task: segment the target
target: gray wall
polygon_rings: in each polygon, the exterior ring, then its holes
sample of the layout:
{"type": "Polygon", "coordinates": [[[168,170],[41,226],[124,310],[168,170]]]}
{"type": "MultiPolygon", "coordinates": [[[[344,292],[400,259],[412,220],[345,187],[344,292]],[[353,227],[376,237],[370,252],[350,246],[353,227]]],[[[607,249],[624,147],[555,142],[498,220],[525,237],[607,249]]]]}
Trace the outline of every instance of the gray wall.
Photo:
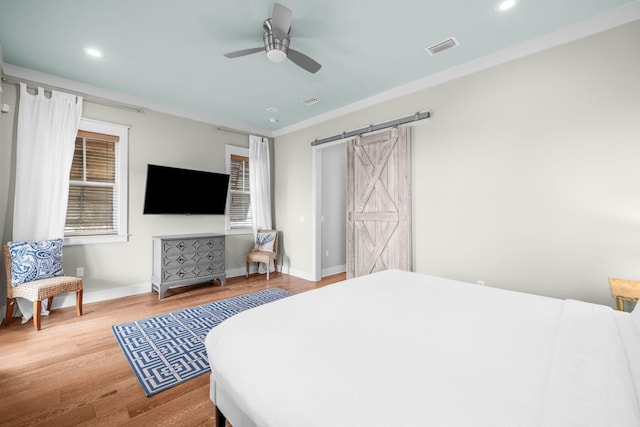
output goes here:
{"type": "Polygon", "coordinates": [[[434,114],[429,123],[414,128],[413,157],[413,264],[416,271],[472,282],[483,280],[489,285],[563,298],[573,298],[613,305],[607,281],[607,277],[640,278],[640,103],[640,22],[636,22],[532,55],[276,138],[276,211],[290,259],[290,270],[309,275],[313,261],[309,246],[313,231],[310,221],[299,221],[299,217],[311,218],[313,195],[308,194],[312,184],[310,141],[426,109],[434,114]]]}
{"type": "MultiPolygon", "coordinates": [[[[129,141],[129,231],[131,235],[129,242],[119,243],[65,246],[63,264],[64,270],[74,275],[76,267],[82,266],[85,270],[84,286],[86,302],[146,288],[151,276],[151,236],[189,233],[212,232],[224,233],[224,216],[142,215],[147,163],[150,163],[225,173],[224,145],[229,144],[248,147],[247,135],[218,130],[212,125],[151,111],[140,113],[84,102],[83,117],[91,119],[130,126],[129,141]]],[[[0,115],[0,238],[3,244],[11,239],[13,203],[13,177],[15,165],[15,135],[17,86],[3,83],[3,103],[11,105],[11,113],[0,115]]],[[[228,271],[244,272],[244,257],[252,247],[252,235],[233,235],[227,237],[226,266],[228,271]]],[[[4,275],[0,287],[0,306],[5,300],[5,282],[4,275]]]]}

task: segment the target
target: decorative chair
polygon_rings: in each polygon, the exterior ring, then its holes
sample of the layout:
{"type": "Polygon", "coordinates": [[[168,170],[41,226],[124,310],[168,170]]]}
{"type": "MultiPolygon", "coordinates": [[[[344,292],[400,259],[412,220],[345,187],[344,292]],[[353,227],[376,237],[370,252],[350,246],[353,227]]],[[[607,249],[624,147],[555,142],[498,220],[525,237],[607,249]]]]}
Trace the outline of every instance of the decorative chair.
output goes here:
{"type": "Polygon", "coordinates": [[[5,319],[6,326],[12,319],[17,297],[21,297],[33,302],[33,313],[34,329],[41,330],[41,319],[42,301],[48,299],[47,309],[52,310],[53,296],[65,293],[76,292],[76,307],[78,316],[82,316],[83,279],[75,277],[62,275],[61,258],[62,239],[56,239],[59,243],[59,257],[58,268],[53,272],[43,273],[38,271],[38,265],[34,266],[33,253],[38,252],[33,246],[29,247],[30,244],[43,242],[25,242],[11,243],[3,246],[3,253],[7,279],[7,305],[5,319]],[[15,252],[16,256],[12,259],[12,251],[8,245],[24,244],[26,248],[15,252]],[[31,277],[35,280],[25,280],[26,277],[31,277]],[[22,275],[27,272],[27,276],[22,275]],[[13,286],[16,282],[20,283],[13,286]]]}
{"type": "Polygon", "coordinates": [[[246,256],[246,278],[249,274],[250,264],[254,262],[260,263],[264,263],[266,267],[267,280],[269,280],[271,262],[273,261],[275,272],[278,272],[278,230],[258,230],[256,237],[256,242],[253,251],[246,256]]]}

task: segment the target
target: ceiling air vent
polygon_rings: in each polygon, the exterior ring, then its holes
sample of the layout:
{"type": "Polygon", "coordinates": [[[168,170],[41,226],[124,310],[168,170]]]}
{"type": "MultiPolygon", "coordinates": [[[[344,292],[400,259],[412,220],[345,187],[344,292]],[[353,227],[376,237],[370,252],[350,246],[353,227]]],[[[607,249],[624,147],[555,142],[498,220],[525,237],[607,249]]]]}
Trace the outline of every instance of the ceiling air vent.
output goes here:
{"type": "Polygon", "coordinates": [[[310,97],[300,102],[303,104],[309,106],[313,105],[319,102],[319,99],[314,97],[310,97]]]}
{"type": "Polygon", "coordinates": [[[424,49],[432,56],[443,51],[454,47],[459,45],[459,43],[455,37],[450,38],[445,40],[428,47],[424,49]]]}

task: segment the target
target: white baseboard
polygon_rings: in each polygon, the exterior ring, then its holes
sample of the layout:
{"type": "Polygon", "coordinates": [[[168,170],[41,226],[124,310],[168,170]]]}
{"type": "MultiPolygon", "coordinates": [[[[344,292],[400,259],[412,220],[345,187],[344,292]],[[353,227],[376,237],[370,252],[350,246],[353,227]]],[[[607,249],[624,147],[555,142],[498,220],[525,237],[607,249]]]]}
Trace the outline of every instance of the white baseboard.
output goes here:
{"type": "MultiPolygon", "coordinates": [[[[86,303],[98,302],[112,299],[135,295],[151,292],[151,282],[106,289],[92,291],[85,289],[83,293],[83,304],[86,303]]],[[[68,293],[61,297],[54,298],[53,308],[59,308],[75,306],[75,293],[68,293]]],[[[244,276],[247,271],[243,268],[226,270],[227,278],[232,277],[244,276]]],[[[250,273],[257,271],[257,266],[250,269],[250,273]]]]}
{"type": "MultiPolygon", "coordinates": [[[[231,269],[225,271],[227,278],[245,276],[246,272],[246,268],[234,268],[236,269],[231,269]]],[[[258,268],[258,264],[253,263],[250,267],[250,271],[249,269],[250,274],[253,273],[257,272],[258,268]]]]}
{"type": "Polygon", "coordinates": [[[322,269],[322,277],[323,277],[346,272],[346,264],[344,265],[339,265],[322,269]]]}
{"type": "MultiPolygon", "coordinates": [[[[113,288],[96,290],[90,290],[84,289],[83,296],[83,304],[104,301],[112,299],[136,295],[151,292],[151,283],[147,282],[113,288]]],[[[54,297],[53,309],[76,306],[75,293],[68,293],[63,296],[54,297]]],[[[244,276],[246,272],[246,268],[238,268],[234,269],[226,270],[227,278],[244,276]]],[[[288,274],[308,280],[312,280],[309,274],[292,270],[287,273],[288,274]]],[[[6,312],[6,303],[0,307],[0,318],[3,319],[6,312]]],[[[250,273],[256,273],[258,270],[258,264],[253,264],[250,268],[250,273]]]]}
{"type": "MultiPolygon", "coordinates": [[[[113,288],[89,291],[91,290],[84,289],[83,294],[83,304],[103,301],[118,298],[146,293],[151,292],[151,282],[143,283],[113,288]]],[[[68,293],[61,297],[54,297],[53,309],[73,306],[76,304],[75,297],[75,293],[68,293]]]]}
{"type": "MultiPolygon", "coordinates": [[[[83,294],[83,304],[108,300],[123,297],[146,293],[151,291],[151,282],[147,283],[144,283],[113,288],[90,291],[84,289],[83,294]]],[[[52,309],[76,306],[76,296],[74,291],[60,296],[54,297],[53,305],[52,309]]],[[[4,304],[1,309],[0,316],[4,319],[6,312],[6,304],[4,304]]]]}
{"type": "Polygon", "coordinates": [[[310,273],[296,270],[288,267],[286,268],[283,267],[282,270],[283,273],[300,278],[305,280],[312,281],[316,282],[315,281],[313,277],[310,273]]]}

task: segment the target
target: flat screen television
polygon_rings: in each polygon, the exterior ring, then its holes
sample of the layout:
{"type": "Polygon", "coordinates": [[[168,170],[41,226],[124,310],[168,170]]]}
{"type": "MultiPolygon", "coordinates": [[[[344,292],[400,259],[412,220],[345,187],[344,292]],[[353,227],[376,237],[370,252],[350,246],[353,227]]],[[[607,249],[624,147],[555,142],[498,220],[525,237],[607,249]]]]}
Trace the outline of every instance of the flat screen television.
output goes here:
{"type": "Polygon", "coordinates": [[[205,215],[223,215],[225,211],[229,180],[229,175],[218,173],[148,164],[143,214],[172,214],[205,215]]]}

